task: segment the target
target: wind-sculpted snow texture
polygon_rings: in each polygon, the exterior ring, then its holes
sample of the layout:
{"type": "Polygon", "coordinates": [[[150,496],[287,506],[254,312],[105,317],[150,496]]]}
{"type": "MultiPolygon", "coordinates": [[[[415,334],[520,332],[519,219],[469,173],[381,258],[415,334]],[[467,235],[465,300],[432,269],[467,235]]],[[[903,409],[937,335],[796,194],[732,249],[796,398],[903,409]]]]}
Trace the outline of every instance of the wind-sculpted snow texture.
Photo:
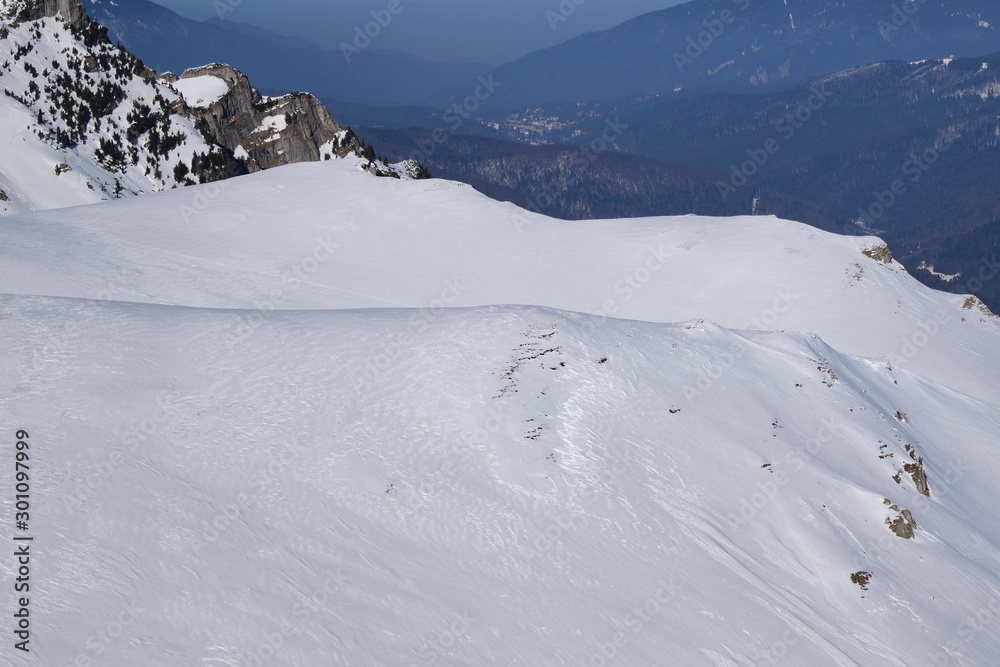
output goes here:
{"type": "MultiPolygon", "coordinates": [[[[8,635],[0,652],[13,665],[771,665],[985,665],[1000,651],[1000,527],[989,517],[998,493],[997,319],[972,301],[927,290],[879,250],[879,240],[838,237],[774,218],[671,218],[565,223],[499,204],[453,182],[371,179],[355,160],[287,166],[234,180],[89,207],[11,216],[0,224],[0,414],[6,443],[20,428],[30,433],[34,486],[31,654],[15,651],[8,635]]],[[[4,525],[13,519],[13,476],[4,472],[0,486],[4,525]]],[[[15,577],[10,559],[0,559],[4,582],[15,577]]]]}

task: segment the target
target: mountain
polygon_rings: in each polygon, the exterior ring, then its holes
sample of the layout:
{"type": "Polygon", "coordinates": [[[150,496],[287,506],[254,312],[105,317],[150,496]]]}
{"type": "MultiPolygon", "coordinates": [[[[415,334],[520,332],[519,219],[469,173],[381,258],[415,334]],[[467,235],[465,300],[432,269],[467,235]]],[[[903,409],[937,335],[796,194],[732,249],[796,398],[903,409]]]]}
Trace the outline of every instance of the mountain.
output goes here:
{"type": "MultiPolygon", "coordinates": [[[[348,60],[340,50],[329,51],[305,42],[298,47],[273,33],[240,25],[230,21],[199,22],[184,18],[166,8],[146,0],[117,0],[109,2],[99,0],[88,7],[90,15],[108,28],[112,37],[135,53],[156,70],[176,72],[214,62],[228,63],[244,72],[267,94],[278,95],[294,91],[307,91],[321,99],[366,104],[412,104],[454,84],[473,78],[482,72],[477,65],[447,65],[369,48],[361,49],[348,60]]],[[[355,37],[345,25],[344,40],[351,43],[355,37]]]]}
{"type": "MultiPolygon", "coordinates": [[[[225,31],[241,33],[261,42],[267,42],[277,44],[289,48],[303,50],[308,50],[321,48],[316,44],[304,38],[293,36],[287,36],[250,24],[217,17],[213,17],[203,22],[225,31]]],[[[112,9],[117,5],[111,5],[112,9]]]]}
{"type": "Polygon", "coordinates": [[[718,196],[717,182],[729,178],[728,172],[618,152],[616,145],[600,152],[566,144],[530,145],[480,136],[449,134],[442,138],[432,130],[372,128],[358,128],[359,135],[379,146],[380,150],[396,159],[412,158],[432,171],[436,177],[468,183],[491,198],[557,218],[569,220],[697,214],[709,216],[760,214],[776,214],[834,232],[840,228],[837,217],[817,206],[776,191],[760,188],[750,179],[726,200],[718,196]]]}
{"type": "MultiPolygon", "coordinates": [[[[973,56],[1000,51],[1000,6],[990,0],[946,0],[939,2],[874,3],[867,0],[697,0],[644,15],[606,31],[585,34],[549,49],[534,52],[491,73],[500,88],[480,105],[490,111],[516,111],[544,104],[601,101],[668,92],[678,89],[746,90],[782,87],[822,74],[893,59],[914,60],[937,57],[973,56]]],[[[452,88],[450,102],[461,101],[474,91],[475,81],[452,88]]]]}
{"type": "Polygon", "coordinates": [[[403,161],[394,166],[377,159],[372,148],[358,139],[351,128],[342,128],[323,105],[314,96],[304,93],[294,93],[275,98],[264,98],[245,75],[229,65],[215,64],[185,71],[179,78],[169,73],[161,79],[181,94],[206,135],[242,161],[248,171],[253,172],[293,163],[327,160],[352,156],[368,158],[366,170],[378,176],[425,178],[430,174],[416,161],[403,161]]]}
{"type": "Polygon", "coordinates": [[[386,176],[426,177],[421,166],[410,163],[391,166],[376,160],[372,148],[361,143],[349,128],[341,128],[317,99],[302,93],[264,99],[243,74],[228,66],[216,65],[161,78],[126,50],[109,42],[106,29],[87,17],[79,0],[61,0],[49,3],[2,3],[0,13],[5,21],[0,29],[0,83],[5,95],[0,101],[0,216],[27,210],[67,207],[225,178],[295,162],[364,155],[370,172],[386,176]]]}
{"type": "MultiPolygon", "coordinates": [[[[990,630],[1000,610],[1000,527],[989,518],[1000,472],[994,446],[1000,427],[1000,321],[968,299],[929,290],[907,274],[877,239],[837,236],[771,217],[558,221],[492,201],[459,183],[370,178],[350,160],[288,165],[216,184],[62,211],[15,215],[0,223],[0,345],[0,412],[30,474],[29,563],[31,590],[8,613],[25,611],[28,655],[4,644],[9,664],[193,665],[620,664],[989,664],[1000,649],[1000,636],[990,630]],[[194,198],[204,202],[192,220],[177,216],[194,198]]],[[[2,498],[16,498],[14,475],[0,479],[2,498]]]]}
{"type": "Polygon", "coordinates": [[[240,169],[231,155],[208,142],[196,129],[193,120],[171,109],[179,96],[157,83],[153,73],[127,52],[112,46],[99,26],[87,20],[79,1],[47,4],[2,3],[0,13],[5,20],[0,31],[0,87],[5,92],[0,102],[0,155],[0,214],[34,209],[70,206],[169,188],[185,182],[193,166],[195,180],[215,180],[240,169]]]}
{"type": "MultiPolygon", "coordinates": [[[[989,234],[980,236],[987,244],[963,242],[1000,220],[997,185],[1000,181],[1000,54],[976,58],[887,62],[846,70],[774,91],[751,93],[718,93],[696,97],[670,94],[610,102],[539,107],[526,114],[486,114],[479,122],[467,121],[463,127],[513,139],[587,144],[599,140],[609,117],[627,126],[611,149],[728,172],[717,183],[717,200],[742,199],[736,192],[748,179],[758,187],[781,192],[825,210],[848,233],[876,232],[886,239],[895,255],[926,282],[951,291],[972,291],[994,308],[1000,308],[1000,281],[983,280],[979,273],[1000,248],[989,234]],[[946,284],[919,266],[960,278],[946,284]],[[975,248],[974,252],[955,254],[957,247],[975,248]]],[[[779,208],[769,211],[785,217],[813,222],[779,208]]]]}

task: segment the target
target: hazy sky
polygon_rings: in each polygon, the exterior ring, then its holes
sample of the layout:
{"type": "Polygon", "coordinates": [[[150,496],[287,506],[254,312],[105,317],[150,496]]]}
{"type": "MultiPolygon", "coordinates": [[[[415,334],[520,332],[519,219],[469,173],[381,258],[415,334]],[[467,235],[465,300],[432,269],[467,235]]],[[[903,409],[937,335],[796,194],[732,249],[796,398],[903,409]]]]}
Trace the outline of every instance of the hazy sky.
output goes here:
{"type": "MultiPolygon", "coordinates": [[[[373,41],[373,47],[401,49],[429,59],[500,64],[537,49],[553,45],[587,31],[606,29],[641,14],[679,4],[685,0],[396,0],[402,9],[373,41]],[[552,26],[547,10],[567,19],[552,26]],[[576,11],[560,13],[560,4],[576,11]]],[[[259,25],[281,33],[299,35],[329,48],[335,48],[343,41],[352,42],[356,28],[372,20],[371,11],[384,12],[392,0],[257,0],[153,0],[187,17],[202,20],[218,15],[217,6],[233,8],[225,14],[225,19],[259,25]]]]}

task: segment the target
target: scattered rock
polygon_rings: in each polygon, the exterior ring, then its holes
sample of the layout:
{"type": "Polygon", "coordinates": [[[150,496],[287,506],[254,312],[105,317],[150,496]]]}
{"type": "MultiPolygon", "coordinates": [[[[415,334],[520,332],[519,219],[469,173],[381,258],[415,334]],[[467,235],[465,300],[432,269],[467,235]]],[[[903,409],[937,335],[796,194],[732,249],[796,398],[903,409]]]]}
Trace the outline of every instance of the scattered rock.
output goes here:
{"type": "Polygon", "coordinates": [[[974,308],[978,308],[986,317],[998,318],[988,307],[975,296],[970,296],[965,301],[962,307],[966,310],[971,310],[974,308]]]}
{"type": "Polygon", "coordinates": [[[888,265],[892,263],[893,259],[892,253],[887,246],[883,245],[879,246],[874,246],[862,250],[862,254],[874,260],[888,265]]]}
{"type": "Polygon", "coordinates": [[[904,508],[895,519],[886,518],[885,521],[891,531],[899,537],[905,539],[910,539],[914,538],[917,526],[911,512],[904,508]]]}
{"type": "Polygon", "coordinates": [[[925,496],[930,497],[929,487],[926,476],[923,464],[922,457],[918,457],[914,446],[909,444],[905,445],[906,450],[913,462],[904,464],[903,471],[910,475],[918,492],[925,496]]]}
{"type": "Polygon", "coordinates": [[[824,379],[822,382],[831,388],[838,379],[834,371],[830,368],[828,360],[824,359],[812,359],[813,362],[817,363],[817,370],[818,370],[827,375],[828,379],[824,379]]]}
{"type": "Polygon", "coordinates": [[[851,581],[859,586],[864,591],[868,591],[868,585],[872,576],[873,576],[871,572],[864,571],[860,571],[855,573],[851,574],[851,581]]]}
{"type": "Polygon", "coordinates": [[[926,475],[922,463],[908,463],[903,466],[904,471],[911,475],[911,477],[918,492],[925,496],[930,497],[929,487],[926,479],[926,475]]]}

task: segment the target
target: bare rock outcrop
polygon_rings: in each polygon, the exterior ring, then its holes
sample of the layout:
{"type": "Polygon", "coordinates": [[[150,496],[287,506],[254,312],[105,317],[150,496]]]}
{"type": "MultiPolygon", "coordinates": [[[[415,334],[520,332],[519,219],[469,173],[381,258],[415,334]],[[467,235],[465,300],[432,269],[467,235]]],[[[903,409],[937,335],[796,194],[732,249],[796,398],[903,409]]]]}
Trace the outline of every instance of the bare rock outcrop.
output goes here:
{"type": "Polygon", "coordinates": [[[24,0],[19,2],[8,3],[9,7],[9,17],[17,21],[30,21],[53,17],[60,16],[70,25],[76,28],[84,28],[89,22],[82,0],[24,0]]]}
{"type": "Polygon", "coordinates": [[[352,152],[362,155],[363,148],[355,136],[340,126],[318,99],[306,93],[295,93],[276,98],[264,98],[243,73],[228,65],[214,64],[185,71],[180,80],[211,76],[224,80],[229,88],[228,92],[205,108],[192,109],[192,113],[203,121],[203,128],[213,140],[244,159],[249,170],[254,172],[287,164],[342,157],[352,152]]]}

